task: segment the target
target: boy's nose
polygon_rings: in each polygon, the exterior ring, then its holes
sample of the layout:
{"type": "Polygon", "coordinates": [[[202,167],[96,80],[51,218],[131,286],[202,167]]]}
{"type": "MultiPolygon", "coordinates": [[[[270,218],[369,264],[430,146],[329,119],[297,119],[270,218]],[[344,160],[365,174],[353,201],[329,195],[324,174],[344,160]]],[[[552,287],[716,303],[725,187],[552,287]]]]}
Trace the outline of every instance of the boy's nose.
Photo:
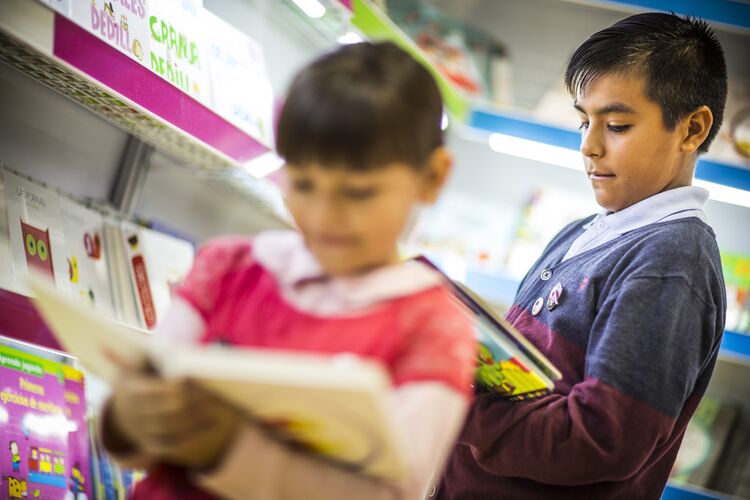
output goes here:
{"type": "Polygon", "coordinates": [[[589,130],[582,133],[580,150],[583,155],[587,157],[601,157],[602,155],[603,149],[600,141],[598,141],[593,133],[589,130]]]}

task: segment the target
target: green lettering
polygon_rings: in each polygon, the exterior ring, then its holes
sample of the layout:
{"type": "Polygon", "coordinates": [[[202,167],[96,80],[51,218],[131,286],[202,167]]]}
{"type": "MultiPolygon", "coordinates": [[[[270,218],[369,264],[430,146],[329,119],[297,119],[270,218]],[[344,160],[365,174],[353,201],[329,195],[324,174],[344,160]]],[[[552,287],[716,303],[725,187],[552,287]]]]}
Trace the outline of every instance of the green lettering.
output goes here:
{"type": "Polygon", "coordinates": [[[161,42],[165,44],[167,44],[169,40],[169,28],[167,24],[162,20],[161,23],[161,42]]]}
{"type": "Polygon", "coordinates": [[[194,65],[199,62],[198,61],[199,57],[198,56],[198,50],[197,46],[194,42],[190,42],[190,65],[194,65]]]}
{"type": "Polygon", "coordinates": [[[154,52],[150,52],[150,62],[151,70],[157,73],[161,74],[159,70],[159,62],[157,57],[154,52]]]}
{"type": "Polygon", "coordinates": [[[158,34],[155,28],[156,23],[158,22],[156,16],[150,16],[149,22],[150,26],[150,30],[152,38],[153,39],[157,42],[161,41],[158,36],[158,34]]]}

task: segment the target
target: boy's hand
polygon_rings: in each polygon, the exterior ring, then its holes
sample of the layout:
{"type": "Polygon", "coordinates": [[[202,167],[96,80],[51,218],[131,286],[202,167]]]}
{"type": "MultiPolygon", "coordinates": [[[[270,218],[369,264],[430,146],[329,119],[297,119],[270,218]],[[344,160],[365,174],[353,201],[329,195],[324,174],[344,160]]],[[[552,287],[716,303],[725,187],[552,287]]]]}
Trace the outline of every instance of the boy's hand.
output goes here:
{"type": "Polygon", "coordinates": [[[110,406],[110,420],[118,434],[138,450],[162,462],[198,469],[209,468],[217,463],[243,420],[242,413],[188,381],[182,380],[165,380],[153,375],[142,372],[128,372],[114,388],[110,406]]]}

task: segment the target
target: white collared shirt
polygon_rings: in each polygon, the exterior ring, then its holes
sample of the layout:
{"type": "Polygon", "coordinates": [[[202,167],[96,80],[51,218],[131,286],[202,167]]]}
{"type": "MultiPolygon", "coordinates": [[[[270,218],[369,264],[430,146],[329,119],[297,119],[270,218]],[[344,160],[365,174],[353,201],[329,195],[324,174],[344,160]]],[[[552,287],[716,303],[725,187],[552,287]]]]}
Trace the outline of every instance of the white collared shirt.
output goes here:
{"type": "Polygon", "coordinates": [[[708,191],[702,188],[693,186],[686,186],[665,191],[654,195],[617,212],[602,211],[590,222],[583,226],[585,230],[572,244],[565,255],[563,261],[613,240],[621,235],[633,230],[650,224],[680,219],[690,217],[696,217],[705,223],[709,223],[703,208],[709,195],[708,191]]]}

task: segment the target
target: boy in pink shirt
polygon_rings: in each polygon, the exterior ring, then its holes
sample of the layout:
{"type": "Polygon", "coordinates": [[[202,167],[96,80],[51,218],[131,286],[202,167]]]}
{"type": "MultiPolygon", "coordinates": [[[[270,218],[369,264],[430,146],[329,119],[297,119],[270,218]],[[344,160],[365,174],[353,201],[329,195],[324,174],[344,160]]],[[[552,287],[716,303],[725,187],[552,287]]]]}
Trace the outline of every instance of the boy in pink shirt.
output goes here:
{"type": "Polygon", "coordinates": [[[378,481],[284,445],[231,407],[183,381],[164,381],[142,370],[124,376],[104,410],[103,429],[105,447],[125,464],[149,467],[152,473],[134,492],[137,498],[384,498],[419,498],[440,469],[458,432],[468,404],[475,349],[471,324],[453,304],[440,276],[420,263],[400,261],[396,244],[416,205],[434,202],[450,171],[452,159],[444,146],[441,129],[442,101],[434,81],[425,69],[395,45],[364,43],[343,47],[311,64],[293,81],[278,124],[277,149],[287,162],[286,203],[300,231],[266,231],[254,238],[228,237],[214,240],[200,249],[191,273],[179,289],[172,309],[160,327],[160,334],[184,341],[326,353],[352,353],[380,361],[388,369],[393,381],[391,414],[409,452],[409,477],[401,483],[378,481]]]}

